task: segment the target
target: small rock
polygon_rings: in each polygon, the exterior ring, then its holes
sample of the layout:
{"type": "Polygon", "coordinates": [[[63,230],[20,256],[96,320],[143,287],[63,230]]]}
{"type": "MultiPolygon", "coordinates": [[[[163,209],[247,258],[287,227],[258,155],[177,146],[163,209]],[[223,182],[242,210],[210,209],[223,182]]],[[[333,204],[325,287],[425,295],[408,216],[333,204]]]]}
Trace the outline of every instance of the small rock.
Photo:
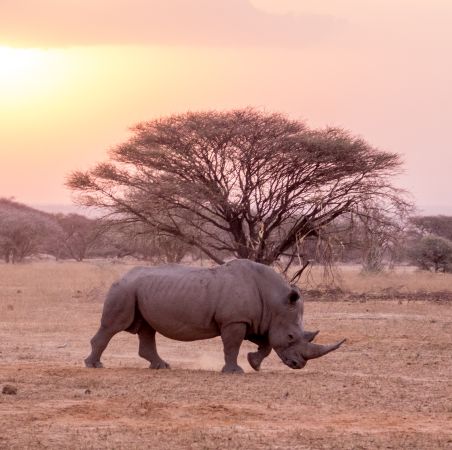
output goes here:
{"type": "Polygon", "coordinates": [[[14,306],[10,304],[7,305],[7,309],[8,311],[12,311],[14,310],[14,306]]]}
{"type": "Polygon", "coordinates": [[[78,289],[72,294],[72,298],[79,299],[83,297],[83,293],[82,290],[78,290],[78,289]]]}
{"type": "Polygon", "coordinates": [[[16,292],[19,294],[22,293],[22,290],[18,289],[16,292]]]}
{"type": "Polygon", "coordinates": [[[91,394],[91,390],[89,389],[85,389],[84,394],[87,395],[91,394]]]}
{"type": "Polygon", "coordinates": [[[17,393],[17,389],[15,386],[9,385],[4,385],[2,389],[2,394],[9,395],[16,395],[17,393]]]}
{"type": "Polygon", "coordinates": [[[288,398],[289,394],[288,390],[284,395],[285,398],[288,398]]]}

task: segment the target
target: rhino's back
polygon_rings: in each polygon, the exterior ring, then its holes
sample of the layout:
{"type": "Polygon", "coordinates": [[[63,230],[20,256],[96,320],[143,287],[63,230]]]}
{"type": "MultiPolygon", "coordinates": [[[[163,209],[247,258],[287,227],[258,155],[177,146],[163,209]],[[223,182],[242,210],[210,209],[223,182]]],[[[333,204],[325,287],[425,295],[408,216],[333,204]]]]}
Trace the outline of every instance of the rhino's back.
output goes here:
{"type": "Polygon", "coordinates": [[[170,338],[187,341],[214,337],[219,334],[219,329],[215,319],[218,295],[227,283],[228,276],[221,275],[217,277],[216,270],[189,267],[177,265],[170,265],[151,268],[140,268],[130,273],[125,281],[134,285],[139,311],[150,325],[160,333],[170,338]]]}

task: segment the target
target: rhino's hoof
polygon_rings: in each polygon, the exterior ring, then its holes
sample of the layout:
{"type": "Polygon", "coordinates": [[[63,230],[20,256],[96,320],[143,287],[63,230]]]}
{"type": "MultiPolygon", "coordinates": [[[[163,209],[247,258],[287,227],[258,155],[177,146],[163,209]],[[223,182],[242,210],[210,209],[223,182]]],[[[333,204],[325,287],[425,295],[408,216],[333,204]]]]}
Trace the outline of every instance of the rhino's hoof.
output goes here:
{"type": "Polygon", "coordinates": [[[163,369],[170,369],[170,365],[164,361],[163,360],[161,361],[157,362],[159,363],[151,364],[150,367],[152,369],[158,370],[163,369]]]}
{"type": "Polygon", "coordinates": [[[88,368],[102,368],[104,367],[102,363],[100,361],[92,362],[85,360],[85,366],[88,368]]]}
{"type": "Polygon", "coordinates": [[[222,372],[223,373],[238,374],[242,374],[244,373],[243,369],[239,366],[238,365],[234,366],[227,366],[227,365],[223,367],[222,372]]]}
{"type": "Polygon", "coordinates": [[[251,353],[251,352],[247,354],[247,359],[250,365],[255,371],[259,371],[260,370],[261,360],[257,355],[257,353],[251,353]]]}

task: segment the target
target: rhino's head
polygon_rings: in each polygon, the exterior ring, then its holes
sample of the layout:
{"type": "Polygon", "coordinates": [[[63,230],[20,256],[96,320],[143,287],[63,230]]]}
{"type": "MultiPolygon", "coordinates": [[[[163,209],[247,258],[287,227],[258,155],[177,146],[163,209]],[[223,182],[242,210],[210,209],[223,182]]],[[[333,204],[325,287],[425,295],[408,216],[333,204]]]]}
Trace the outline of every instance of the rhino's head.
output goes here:
{"type": "Polygon", "coordinates": [[[340,347],[345,339],[334,344],[326,345],[321,345],[309,342],[303,334],[302,324],[304,304],[299,291],[295,286],[288,286],[283,291],[279,293],[278,298],[272,298],[272,317],[269,332],[269,341],[271,346],[286,365],[294,369],[299,369],[303,368],[308,360],[320,357],[340,347]]]}

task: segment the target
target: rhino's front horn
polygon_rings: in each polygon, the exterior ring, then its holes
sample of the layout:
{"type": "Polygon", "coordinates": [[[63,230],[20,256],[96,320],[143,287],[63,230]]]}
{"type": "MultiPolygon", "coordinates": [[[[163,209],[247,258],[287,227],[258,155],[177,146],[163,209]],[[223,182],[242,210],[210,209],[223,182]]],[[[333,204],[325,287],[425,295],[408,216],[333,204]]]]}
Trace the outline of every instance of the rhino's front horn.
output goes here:
{"type": "Polygon", "coordinates": [[[325,355],[330,352],[335,350],[341,346],[346,340],[346,338],[334,344],[326,345],[322,345],[309,342],[303,342],[302,345],[301,352],[305,360],[313,359],[318,358],[325,355]]]}

